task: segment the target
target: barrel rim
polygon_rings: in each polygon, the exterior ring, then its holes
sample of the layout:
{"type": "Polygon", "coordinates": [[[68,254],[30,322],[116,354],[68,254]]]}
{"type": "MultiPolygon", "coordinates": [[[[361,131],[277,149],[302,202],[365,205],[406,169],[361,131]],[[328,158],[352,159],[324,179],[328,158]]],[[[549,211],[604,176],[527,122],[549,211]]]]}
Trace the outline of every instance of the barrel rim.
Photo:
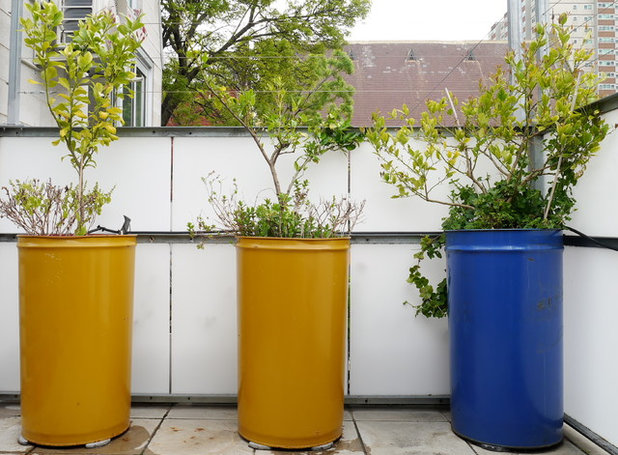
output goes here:
{"type": "Polygon", "coordinates": [[[41,235],[19,234],[17,237],[17,248],[97,248],[114,247],[135,246],[137,243],[137,234],[125,234],[121,235],[113,234],[90,234],[82,236],[74,235],[41,235]]]}
{"type": "Polygon", "coordinates": [[[545,228],[501,228],[499,229],[462,229],[444,230],[445,233],[455,233],[474,232],[478,233],[487,232],[561,232],[564,230],[557,228],[553,229],[545,228]]]}
{"type": "Polygon", "coordinates": [[[350,246],[350,237],[312,238],[295,238],[273,237],[241,236],[237,236],[235,246],[239,249],[261,250],[300,251],[328,251],[349,250],[350,246]]]}

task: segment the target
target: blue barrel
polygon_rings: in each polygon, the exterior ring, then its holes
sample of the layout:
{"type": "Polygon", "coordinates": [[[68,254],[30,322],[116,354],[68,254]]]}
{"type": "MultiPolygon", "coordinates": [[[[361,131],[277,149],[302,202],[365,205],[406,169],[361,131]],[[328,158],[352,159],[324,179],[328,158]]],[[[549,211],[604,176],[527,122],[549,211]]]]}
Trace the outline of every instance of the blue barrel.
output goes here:
{"type": "Polygon", "coordinates": [[[562,441],[563,412],[563,361],[562,232],[557,230],[472,230],[468,231],[447,231],[446,236],[451,372],[451,395],[452,429],[459,436],[491,449],[539,449],[556,445],[562,441]]]}

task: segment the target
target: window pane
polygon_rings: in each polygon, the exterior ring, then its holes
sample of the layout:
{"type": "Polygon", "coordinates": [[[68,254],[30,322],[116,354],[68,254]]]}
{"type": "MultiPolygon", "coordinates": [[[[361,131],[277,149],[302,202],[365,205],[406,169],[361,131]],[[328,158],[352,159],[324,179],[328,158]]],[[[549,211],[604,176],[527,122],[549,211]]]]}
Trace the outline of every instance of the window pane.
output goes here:
{"type": "Polygon", "coordinates": [[[124,126],[133,126],[133,100],[128,96],[129,92],[128,88],[124,88],[123,92],[125,96],[122,100],[123,118],[125,122],[124,126]]]}
{"type": "Polygon", "coordinates": [[[144,126],[143,117],[143,108],[145,99],[143,89],[143,80],[144,79],[140,78],[134,82],[135,88],[134,87],[135,99],[135,121],[134,126],[144,126]]]}

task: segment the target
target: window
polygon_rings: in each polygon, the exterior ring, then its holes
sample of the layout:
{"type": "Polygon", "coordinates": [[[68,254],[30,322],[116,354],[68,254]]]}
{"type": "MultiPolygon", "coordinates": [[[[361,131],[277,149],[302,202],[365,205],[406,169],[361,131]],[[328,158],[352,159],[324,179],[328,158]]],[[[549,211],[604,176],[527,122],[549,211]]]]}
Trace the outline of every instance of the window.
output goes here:
{"type": "Polygon", "coordinates": [[[614,31],[615,27],[614,26],[602,25],[603,26],[599,26],[599,31],[614,31]]]}
{"type": "Polygon", "coordinates": [[[71,42],[73,34],[78,30],[79,25],[79,21],[84,19],[87,15],[92,14],[93,10],[92,5],[92,0],[62,0],[61,8],[64,14],[64,19],[62,24],[62,28],[60,32],[60,41],[64,43],[71,42]]]}
{"type": "Polygon", "coordinates": [[[614,43],[615,39],[616,38],[610,37],[599,37],[599,42],[602,43],[614,43]]]}
{"type": "Polygon", "coordinates": [[[131,83],[130,89],[133,91],[133,98],[128,98],[128,89],[125,88],[124,94],[125,98],[117,100],[117,105],[122,108],[123,112],[122,115],[124,122],[124,126],[144,126],[144,116],[145,94],[144,87],[145,77],[138,67],[135,71],[136,77],[131,83]]]}
{"type": "Polygon", "coordinates": [[[598,15],[599,19],[612,20],[616,19],[614,18],[616,17],[612,14],[600,14],[598,15]]]}
{"type": "Polygon", "coordinates": [[[577,6],[575,3],[573,6],[573,10],[577,10],[577,6]]]}
{"type": "Polygon", "coordinates": [[[592,10],[592,5],[588,4],[586,4],[585,6],[584,4],[584,9],[587,10],[592,10]]]}
{"type": "Polygon", "coordinates": [[[134,10],[141,10],[142,8],[142,1],[140,0],[127,0],[128,4],[128,7],[134,10]]]}
{"type": "Polygon", "coordinates": [[[130,89],[135,93],[133,98],[126,97],[115,101],[115,105],[123,109],[122,116],[126,127],[152,126],[153,112],[154,107],[152,95],[153,89],[153,74],[154,62],[146,53],[139,49],[136,55],[136,64],[132,71],[136,74],[136,78],[132,81],[130,89]]]}
{"type": "Polygon", "coordinates": [[[598,54],[601,55],[612,55],[615,53],[614,49],[598,49],[598,54]]]}
{"type": "Polygon", "coordinates": [[[599,66],[615,66],[615,61],[611,60],[600,60],[599,62],[599,66]]]}
{"type": "Polygon", "coordinates": [[[615,84],[600,84],[599,87],[599,89],[604,90],[615,90],[616,87],[615,84]]]}

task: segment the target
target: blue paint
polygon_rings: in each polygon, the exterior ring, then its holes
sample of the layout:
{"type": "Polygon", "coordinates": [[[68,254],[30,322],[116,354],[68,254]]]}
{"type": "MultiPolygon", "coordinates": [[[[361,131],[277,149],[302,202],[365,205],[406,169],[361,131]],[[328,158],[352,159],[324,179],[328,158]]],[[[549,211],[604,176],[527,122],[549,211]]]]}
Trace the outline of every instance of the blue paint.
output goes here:
{"type": "Polygon", "coordinates": [[[454,432],[471,441],[501,448],[530,449],[552,446],[562,441],[563,408],[562,233],[556,230],[481,230],[475,231],[449,231],[446,235],[446,245],[448,274],[452,428],[454,432]]]}

